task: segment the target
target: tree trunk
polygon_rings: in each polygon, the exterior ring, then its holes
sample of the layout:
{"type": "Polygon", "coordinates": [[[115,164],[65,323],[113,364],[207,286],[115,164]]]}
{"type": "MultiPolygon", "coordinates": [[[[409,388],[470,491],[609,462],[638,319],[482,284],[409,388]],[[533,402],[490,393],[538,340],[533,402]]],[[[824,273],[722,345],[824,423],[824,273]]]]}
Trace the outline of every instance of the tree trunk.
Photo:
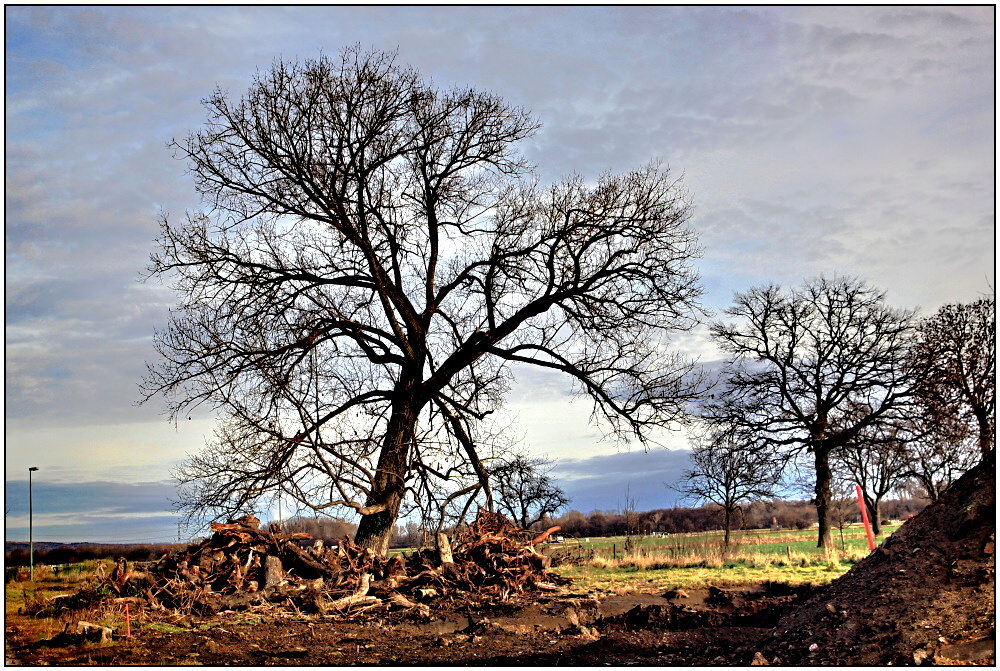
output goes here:
{"type": "Polygon", "coordinates": [[[870,521],[872,527],[873,535],[877,536],[881,533],[880,506],[880,500],[877,498],[869,498],[867,495],[863,496],[865,504],[868,510],[870,521]]]}
{"type": "Polygon", "coordinates": [[[829,449],[817,445],[814,451],[816,479],[815,486],[815,500],[818,518],[818,548],[833,549],[832,532],[832,518],[831,495],[832,472],[829,459],[829,449]]]}
{"type": "Polygon", "coordinates": [[[730,545],[732,510],[730,507],[726,506],[724,509],[724,546],[727,550],[730,545]]]}
{"type": "Polygon", "coordinates": [[[979,427],[979,446],[981,451],[982,459],[985,459],[993,448],[994,438],[993,429],[990,423],[990,415],[982,409],[977,407],[974,411],[979,427]]]}
{"type": "Polygon", "coordinates": [[[359,546],[371,549],[378,557],[387,555],[390,540],[402,501],[406,482],[410,448],[415,436],[419,409],[412,398],[404,398],[401,402],[395,403],[388,425],[378,463],[374,483],[365,505],[369,506],[385,503],[385,508],[378,512],[362,515],[354,540],[359,546]]]}

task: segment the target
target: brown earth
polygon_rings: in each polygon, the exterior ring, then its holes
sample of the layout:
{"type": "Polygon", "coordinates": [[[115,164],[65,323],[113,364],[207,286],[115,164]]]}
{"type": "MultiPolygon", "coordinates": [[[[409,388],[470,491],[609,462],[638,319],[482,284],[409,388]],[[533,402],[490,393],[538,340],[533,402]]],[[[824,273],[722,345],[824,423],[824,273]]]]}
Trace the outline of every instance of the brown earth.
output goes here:
{"type": "Polygon", "coordinates": [[[720,658],[735,664],[746,663],[734,651],[758,639],[765,627],[773,625],[783,608],[801,598],[780,585],[754,591],[692,590],[685,597],[644,594],[610,597],[599,601],[584,595],[561,594],[557,596],[525,598],[438,613],[426,618],[357,615],[347,621],[331,616],[277,616],[246,611],[185,620],[177,623],[188,631],[161,634],[147,629],[130,639],[121,638],[111,646],[82,645],[69,634],[31,645],[22,645],[17,623],[8,623],[7,664],[21,664],[179,665],[193,663],[213,665],[493,665],[526,664],[530,665],[671,664],[698,665],[720,658]]]}
{"type": "Polygon", "coordinates": [[[993,664],[995,659],[995,462],[992,456],[970,472],[938,503],[928,507],[844,576],[821,588],[795,588],[780,584],[739,591],[713,589],[682,594],[643,594],[597,599],[569,592],[431,609],[431,613],[360,613],[347,620],[328,615],[276,615],[273,606],[187,618],[174,624],[185,630],[166,634],[145,628],[130,639],[120,638],[113,644],[83,644],[75,634],[63,634],[48,641],[27,644],[27,630],[14,620],[6,623],[6,664],[275,665],[680,665],[743,665],[766,663],[785,665],[993,664]]]}
{"type": "Polygon", "coordinates": [[[838,579],[818,590],[803,606],[785,615],[760,646],[768,659],[779,657],[782,663],[798,665],[827,664],[885,665],[979,661],[985,652],[995,659],[995,450],[983,462],[963,476],[943,497],[897,530],[879,548],[838,579]]]}

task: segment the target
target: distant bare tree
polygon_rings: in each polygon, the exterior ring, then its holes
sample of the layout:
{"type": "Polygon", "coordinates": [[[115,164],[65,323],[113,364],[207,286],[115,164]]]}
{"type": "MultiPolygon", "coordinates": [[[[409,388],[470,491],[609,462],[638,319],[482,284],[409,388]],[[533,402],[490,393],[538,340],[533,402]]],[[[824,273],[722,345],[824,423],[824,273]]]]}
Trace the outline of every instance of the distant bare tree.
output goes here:
{"type": "Polygon", "coordinates": [[[489,470],[493,484],[494,500],[496,507],[525,529],[564,508],[570,501],[561,488],[557,486],[550,476],[552,461],[540,458],[531,458],[523,454],[517,454],[512,457],[498,460],[489,470]]]}
{"type": "Polygon", "coordinates": [[[636,545],[635,538],[640,532],[639,528],[640,516],[637,508],[638,504],[638,499],[631,495],[630,486],[626,486],[624,502],[621,506],[621,514],[623,519],[625,540],[624,545],[624,553],[628,554],[632,552],[636,545]]]}
{"type": "MultiPolygon", "coordinates": [[[[160,359],[144,377],[143,400],[162,395],[173,420],[204,404],[221,416],[217,439],[180,469],[185,511],[192,519],[239,512],[280,491],[306,509],[346,507],[361,515],[356,541],[384,554],[404,498],[418,496],[419,478],[445,480],[456,463],[486,488],[489,479],[477,452],[481,421],[500,406],[510,384],[513,363],[562,371],[593,401],[593,415],[618,435],[645,440],[649,431],[679,418],[697,391],[686,380],[694,365],[663,350],[669,333],[695,325],[700,288],[691,262],[699,255],[685,194],[669,172],[654,164],[622,176],[606,174],[592,184],[577,176],[545,189],[513,146],[540,127],[530,115],[493,95],[472,90],[437,91],[389,54],[353,50],[300,63],[275,62],[238,101],[219,89],[205,101],[207,125],[173,147],[187,163],[204,207],[177,224],[164,216],[149,275],[172,282],[180,300],[167,329],[154,337],[160,359]]],[[[482,490],[457,480],[446,487],[478,497],[482,490]]]]}
{"type": "Polygon", "coordinates": [[[929,422],[948,423],[957,420],[968,421],[977,427],[980,454],[983,458],[993,449],[995,432],[995,390],[996,372],[995,299],[989,296],[967,304],[951,304],[943,306],[935,315],[921,321],[918,331],[918,341],[914,351],[914,359],[921,372],[919,397],[929,422]]]}
{"type": "Polygon", "coordinates": [[[677,490],[695,501],[708,501],[716,504],[721,508],[724,519],[724,546],[729,547],[731,539],[731,531],[734,515],[741,510],[741,504],[772,499],[776,496],[775,489],[780,481],[783,465],[773,451],[750,444],[734,443],[737,433],[716,429],[712,434],[697,437],[691,456],[693,468],[685,470],[677,490]]]}
{"type": "MultiPolygon", "coordinates": [[[[884,423],[875,423],[867,426],[859,432],[853,440],[832,454],[834,467],[849,484],[848,493],[855,484],[861,487],[863,499],[875,534],[881,533],[881,502],[906,476],[910,467],[910,456],[907,449],[907,434],[897,426],[884,423]]],[[[854,409],[850,421],[856,421],[855,417],[870,414],[871,408],[864,406],[854,409]]]]}
{"type": "Polygon", "coordinates": [[[813,459],[814,489],[819,522],[818,547],[832,547],[830,511],[831,456],[876,423],[900,420],[911,392],[912,376],[907,360],[914,327],[914,313],[886,307],[883,293],[854,278],[820,278],[789,292],[771,284],[737,295],[727,314],[741,321],[733,324],[715,323],[711,331],[722,349],[730,355],[722,371],[722,383],[717,394],[705,404],[706,418],[726,426],[733,426],[749,440],[758,439],[775,450],[810,453],[813,459]],[[858,406],[868,408],[862,416],[849,415],[858,406]]]}
{"type": "Polygon", "coordinates": [[[968,423],[959,421],[949,423],[945,417],[941,422],[920,422],[915,424],[906,443],[907,467],[905,475],[912,479],[930,502],[935,502],[960,476],[977,464],[981,457],[978,432],[974,431],[968,423]]]}

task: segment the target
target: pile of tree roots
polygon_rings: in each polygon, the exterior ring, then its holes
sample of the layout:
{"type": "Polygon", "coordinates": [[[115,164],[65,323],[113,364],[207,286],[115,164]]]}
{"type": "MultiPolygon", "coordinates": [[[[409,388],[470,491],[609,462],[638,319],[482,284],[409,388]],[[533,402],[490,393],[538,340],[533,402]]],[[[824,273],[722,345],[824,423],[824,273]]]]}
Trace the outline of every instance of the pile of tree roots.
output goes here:
{"type": "Polygon", "coordinates": [[[438,533],[438,546],[383,558],[347,539],[332,547],[301,533],[283,534],[259,529],[259,520],[251,515],[224,523],[212,523],[212,537],[179,553],[166,556],[146,571],[137,571],[122,559],[105,583],[120,596],[141,597],[153,610],[172,610],[187,614],[206,615],[226,610],[283,606],[293,611],[333,615],[370,611],[405,610],[427,617],[431,604],[444,602],[492,602],[531,592],[556,591],[569,581],[550,571],[551,560],[534,549],[559,527],[555,527],[532,539],[501,514],[481,510],[476,520],[452,539],[438,533]]]}

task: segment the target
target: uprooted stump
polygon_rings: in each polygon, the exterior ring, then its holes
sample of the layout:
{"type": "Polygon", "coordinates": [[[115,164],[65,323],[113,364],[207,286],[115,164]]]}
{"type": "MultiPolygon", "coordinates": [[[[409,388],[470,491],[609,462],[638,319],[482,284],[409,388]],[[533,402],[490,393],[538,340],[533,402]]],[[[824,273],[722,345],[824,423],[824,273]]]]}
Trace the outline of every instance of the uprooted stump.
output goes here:
{"type": "Polygon", "coordinates": [[[282,534],[259,530],[259,520],[251,515],[224,524],[212,523],[212,537],[179,553],[164,557],[147,573],[133,573],[122,565],[108,581],[117,593],[142,593],[151,608],[203,614],[277,603],[294,611],[334,615],[373,610],[406,610],[425,616],[430,613],[429,604],[444,601],[475,601],[502,600],[519,594],[557,590],[569,581],[549,571],[550,560],[533,548],[552,531],[530,540],[502,514],[481,511],[474,523],[451,540],[442,535],[437,549],[422,549],[406,555],[383,558],[345,538],[335,549],[318,540],[309,548],[300,547],[299,541],[312,540],[307,534],[282,534]]]}

